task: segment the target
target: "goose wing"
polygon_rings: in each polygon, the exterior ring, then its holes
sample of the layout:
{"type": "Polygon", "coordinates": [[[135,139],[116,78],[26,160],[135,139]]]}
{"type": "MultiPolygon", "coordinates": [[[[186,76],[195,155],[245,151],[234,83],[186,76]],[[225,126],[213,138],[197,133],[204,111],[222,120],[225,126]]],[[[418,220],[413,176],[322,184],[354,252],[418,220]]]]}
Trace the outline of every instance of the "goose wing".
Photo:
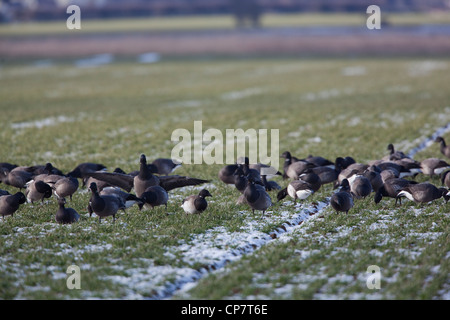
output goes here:
{"type": "Polygon", "coordinates": [[[98,180],[106,182],[110,184],[121,188],[129,192],[131,191],[134,185],[134,178],[132,175],[113,172],[90,172],[92,173],[87,173],[87,176],[94,178],[98,180]]]}
{"type": "Polygon", "coordinates": [[[206,180],[195,178],[184,176],[173,175],[171,176],[161,176],[159,177],[160,181],[160,186],[166,190],[167,191],[187,186],[192,186],[201,184],[209,182],[209,180],[206,180]]]}

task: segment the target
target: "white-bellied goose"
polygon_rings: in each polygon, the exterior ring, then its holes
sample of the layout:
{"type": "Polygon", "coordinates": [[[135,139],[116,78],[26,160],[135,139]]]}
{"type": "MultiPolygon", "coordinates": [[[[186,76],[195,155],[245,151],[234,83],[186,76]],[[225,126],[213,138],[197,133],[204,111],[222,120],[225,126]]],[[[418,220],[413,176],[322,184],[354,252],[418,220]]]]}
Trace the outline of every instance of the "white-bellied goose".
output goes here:
{"type": "Polygon", "coordinates": [[[19,209],[20,205],[25,203],[26,199],[25,195],[21,192],[18,192],[12,195],[6,195],[0,196],[0,214],[4,219],[4,216],[9,215],[13,216],[12,215],[19,209]]]}
{"type": "Polygon", "coordinates": [[[435,142],[440,143],[440,150],[442,154],[448,158],[450,158],[450,146],[447,146],[444,138],[440,136],[438,136],[435,140],[435,142]]]}
{"type": "Polygon", "coordinates": [[[263,216],[265,212],[272,204],[270,195],[266,192],[265,187],[261,185],[251,177],[248,178],[247,186],[243,194],[246,202],[252,210],[253,214],[255,210],[262,211],[263,216]]]}
{"type": "Polygon", "coordinates": [[[135,176],[129,174],[125,174],[113,172],[96,172],[88,173],[87,175],[93,178],[104,181],[112,185],[117,186],[129,192],[134,188],[137,197],[140,197],[149,186],[159,185],[167,191],[182,187],[202,184],[210,181],[201,179],[175,175],[158,177],[152,174],[149,168],[148,168],[145,155],[140,155],[140,167],[139,174],[135,176]]]}
{"type": "Polygon", "coordinates": [[[27,183],[27,188],[25,192],[26,197],[28,202],[30,203],[34,203],[36,201],[41,201],[43,204],[44,198],[50,198],[52,194],[52,190],[51,186],[44,182],[40,180],[36,181],[32,180],[27,183]]]}
{"type": "Polygon", "coordinates": [[[198,195],[193,195],[186,197],[188,198],[183,199],[181,206],[186,214],[196,214],[201,213],[207,209],[208,205],[207,201],[206,201],[205,197],[212,197],[208,190],[204,189],[202,189],[199,193],[198,195]]]}
{"type": "Polygon", "coordinates": [[[355,174],[347,179],[350,185],[350,191],[353,196],[358,199],[362,198],[366,198],[372,191],[372,186],[369,179],[363,175],[355,174]]]}
{"type": "Polygon", "coordinates": [[[164,205],[167,210],[168,195],[167,191],[161,187],[159,186],[152,186],[147,188],[141,196],[140,199],[144,202],[138,206],[142,210],[143,205],[150,208],[155,208],[153,207],[164,205]]]}
{"type": "Polygon", "coordinates": [[[437,158],[428,158],[421,161],[421,167],[423,174],[428,175],[432,177],[435,175],[439,175],[446,170],[450,168],[450,165],[445,161],[441,159],[437,158]]]}
{"type": "Polygon", "coordinates": [[[374,198],[375,203],[377,204],[381,201],[383,197],[387,197],[391,198],[396,199],[395,205],[397,205],[398,201],[399,201],[401,205],[401,198],[397,198],[398,194],[402,189],[411,184],[417,184],[417,182],[408,180],[401,178],[391,178],[385,181],[384,180],[383,186],[376,191],[374,198]]]}
{"type": "Polygon", "coordinates": [[[425,203],[433,201],[444,197],[446,203],[448,200],[449,195],[449,190],[445,188],[439,188],[430,183],[426,182],[425,183],[411,184],[407,185],[406,187],[402,188],[397,197],[405,197],[414,202],[419,203],[425,203]]]}
{"type": "Polygon", "coordinates": [[[314,191],[310,184],[308,182],[301,180],[294,180],[289,183],[287,187],[278,192],[277,196],[277,200],[280,201],[286,197],[288,194],[293,200],[294,198],[294,206],[296,205],[297,199],[302,200],[304,200],[310,196],[314,193],[314,191]]]}
{"type": "Polygon", "coordinates": [[[78,221],[80,217],[79,213],[74,209],[69,207],[67,209],[65,206],[66,202],[65,198],[59,198],[58,201],[59,208],[58,209],[55,216],[55,220],[57,223],[64,224],[70,224],[78,221]]]}
{"type": "Polygon", "coordinates": [[[9,195],[11,194],[6,190],[0,189],[0,196],[9,195]]]}
{"type": "Polygon", "coordinates": [[[94,213],[99,217],[99,224],[102,217],[113,216],[113,222],[115,222],[115,216],[119,210],[123,210],[125,213],[126,205],[125,201],[121,198],[114,195],[100,195],[98,191],[96,183],[91,183],[89,187],[92,194],[88,205],[88,209],[90,216],[94,213]]]}
{"type": "Polygon", "coordinates": [[[157,169],[157,173],[161,175],[168,175],[181,166],[181,163],[174,162],[172,159],[160,158],[156,158],[152,163],[156,168],[157,169]]]}
{"type": "Polygon", "coordinates": [[[345,212],[348,214],[349,210],[353,207],[354,204],[353,197],[350,191],[350,187],[349,183],[347,179],[344,179],[341,183],[340,187],[341,187],[339,191],[334,193],[331,197],[330,202],[331,205],[336,212],[337,213],[341,212],[345,212]]]}

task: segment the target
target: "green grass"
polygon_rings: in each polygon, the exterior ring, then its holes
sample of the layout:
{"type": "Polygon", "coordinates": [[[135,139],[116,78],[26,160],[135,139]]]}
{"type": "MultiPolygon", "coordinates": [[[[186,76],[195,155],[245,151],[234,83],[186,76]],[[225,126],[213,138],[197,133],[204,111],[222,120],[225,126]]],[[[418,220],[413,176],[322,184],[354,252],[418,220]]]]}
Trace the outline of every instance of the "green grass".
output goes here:
{"type": "MultiPolygon", "coordinates": [[[[3,65],[0,70],[1,161],[25,165],[51,163],[65,173],[71,170],[80,162],[91,161],[103,163],[111,169],[119,167],[126,171],[137,170],[139,154],[145,153],[148,158],[169,157],[175,143],[170,141],[173,130],[183,127],[193,132],[193,121],[203,120],[203,129],[267,128],[280,130],[280,152],[290,150],[295,156],[320,155],[333,160],[337,157],[351,155],[360,163],[385,156],[388,143],[409,148],[409,142],[426,137],[450,121],[449,60],[390,59],[324,60],[278,59],[236,60],[218,59],[206,61],[163,61],[157,64],[143,65],[127,62],[92,68],[77,68],[68,62],[45,68],[17,64],[3,65]],[[226,95],[254,88],[251,95],[232,100],[226,95]],[[36,128],[37,123],[48,118],[59,119],[54,124],[36,128]],[[356,76],[342,75],[352,67],[365,71],[356,76]]],[[[203,215],[185,216],[179,206],[184,196],[198,192],[198,188],[186,188],[171,192],[167,214],[163,208],[140,212],[134,207],[119,215],[115,225],[109,217],[99,224],[96,217],[89,217],[86,208],[89,194],[81,189],[68,204],[83,215],[77,225],[61,226],[53,223],[57,206],[54,197],[44,204],[26,204],[13,216],[0,220],[0,299],[140,298],[152,296],[164,288],[164,282],[177,279],[177,270],[200,270],[206,262],[199,258],[188,263],[184,246],[193,246],[201,234],[219,238],[221,233],[242,231],[254,220],[259,220],[258,231],[268,234],[278,227],[297,210],[288,203],[274,205],[269,217],[252,216],[248,208],[235,205],[238,193],[218,180],[217,174],[222,165],[183,165],[176,173],[212,180],[207,186],[213,195],[208,209],[203,215]],[[72,264],[81,266],[82,290],[67,290],[65,269],[72,264]]],[[[440,201],[420,207],[407,202],[396,208],[387,200],[377,207],[371,198],[358,201],[349,215],[337,215],[329,208],[306,221],[284,241],[276,240],[226,267],[225,272],[214,273],[200,281],[194,289],[175,298],[211,299],[238,298],[302,299],[339,298],[429,299],[442,296],[442,290],[448,290],[449,206],[440,201]],[[382,270],[382,289],[374,292],[365,287],[366,271],[369,265],[378,265],[382,270]]],[[[441,157],[438,144],[434,144],[416,156],[417,160],[432,156],[441,157]]],[[[332,193],[328,186],[305,203],[323,201],[332,193]]],[[[14,188],[1,184],[2,188],[15,192],[14,188]]]]}
{"type": "MultiPolygon", "coordinates": [[[[74,35],[96,33],[166,31],[235,29],[235,19],[230,15],[218,15],[162,17],[110,19],[106,20],[84,19],[81,12],[81,30],[67,30],[66,21],[36,22],[0,25],[0,36],[34,36],[50,34],[59,34],[74,35]]],[[[368,16],[364,11],[360,13],[312,14],[280,14],[268,13],[262,16],[261,25],[265,27],[300,27],[317,25],[334,26],[357,26],[364,25],[368,16]]],[[[447,14],[431,13],[402,14],[388,13],[383,13],[386,20],[392,25],[444,24],[450,23],[450,19],[447,14]]]]}

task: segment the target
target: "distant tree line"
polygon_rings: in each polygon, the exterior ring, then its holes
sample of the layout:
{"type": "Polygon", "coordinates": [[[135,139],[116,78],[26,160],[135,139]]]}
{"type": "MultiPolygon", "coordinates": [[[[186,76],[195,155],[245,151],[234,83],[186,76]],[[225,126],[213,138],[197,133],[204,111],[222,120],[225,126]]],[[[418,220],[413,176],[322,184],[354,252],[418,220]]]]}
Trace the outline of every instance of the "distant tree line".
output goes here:
{"type": "MultiPolygon", "coordinates": [[[[259,26],[261,14],[268,12],[357,12],[364,11],[369,5],[376,4],[389,11],[421,11],[433,9],[449,9],[449,1],[445,0],[309,0],[132,0],[128,1],[116,0],[72,0],[69,4],[78,4],[82,9],[84,19],[89,18],[143,17],[148,16],[217,14],[231,14],[235,15],[237,26],[248,25],[259,26]]],[[[67,1],[57,0],[0,0],[0,21],[33,20],[48,20],[63,19],[67,18],[64,5],[67,5],[67,1]]]]}

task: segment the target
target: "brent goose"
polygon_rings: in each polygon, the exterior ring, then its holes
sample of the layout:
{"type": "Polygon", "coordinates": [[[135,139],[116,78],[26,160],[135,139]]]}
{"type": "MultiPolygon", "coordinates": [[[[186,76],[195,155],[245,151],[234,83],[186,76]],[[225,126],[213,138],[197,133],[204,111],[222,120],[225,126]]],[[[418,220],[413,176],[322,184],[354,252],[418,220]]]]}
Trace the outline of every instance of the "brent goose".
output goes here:
{"type": "Polygon", "coordinates": [[[249,168],[257,170],[260,174],[261,176],[264,175],[269,176],[269,178],[277,175],[282,176],[281,172],[280,172],[272,166],[261,163],[256,163],[254,164],[249,164],[249,168]]]}
{"type": "Polygon", "coordinates": [[[446,187],[450,188],[450,170],[448,171],[447,171],[443,173],[442,173],[441,177],[441,181],[443,185],[448,186],[446,187]]]}
{"type": "Polygon", "coordinates": [[[289,178],[293,180],[297,179],[299,175],[306,171],[306,169],[315,167],[314,165],[306,161],[299,160],[290,164],[289,166],[285,167],[285,169],[283,177],[285,178],[289,178]]]}
{"type": "Polygon", "coordinates": [[[339,158],[336,158],[334,168],[332,168],[329,166],[320,166],[312,168],[311,170],[318,175],[321,181],[322,185],[333,183],[337,180],[343,168],[345,160],[341,157],[337,157],[339,158]]]}
{"type": "Polygon", "coordinates": [[[261,175],[262,181],[266,189],[266,191],[279,190],[281,189],[280,185],[276,182],[271,180],[268,181],[266,177],[266,175],[261,175]]]}
{"type": "Polygon", "coordinates": [[[18,210],[20,205],[25,203],[26,199],[25,195],[21,192],[18,192],[12,195],[6,195],[0,196],[0,215],[4,218],[5,215],[11,215],[11,216],[18,210]]]}
{"type": "Polygon", "coordinates": [[[343,158],[338,156],[337,161],[338,159],[341,165],[341,169],[345,169],[349,166],[356,163],[355,159],[354,158],[350,156],[347,156],[343,158]]]}
{"type": "Polygon", "coordinates": [[[72,208],[66,208],[65,205],[66,201],[65,198],[59,198],[58,201],[59,208],[58,209],[55,216],[55,220],[57,223],[64,224],[70,224],[78,221],[80,217],[79,213],[74,209],[72,208]]]}
{"type": "Polygon", "coordinates": [[[33,175],[34,176],[41,174],[50,174],[63,175],[63,172],[60,170],[56,168],[50,163],[46,163],[45,165],[36,165],[28,167],[27,171],[31,172],[33,175]]]}
{"type": "Polygon", "coordinates": [[[10,163],[5,162],[1,162],[0,165],[0,184],[6,177],[7,173],[11,171],[18,166],[10,163]]]}
{"type": "Polygon", "coordinates": [[[243,168],[239,166],[234,173],[234,184],[237,190],[242,194],[247,186],[247,177],[244,173],[243,168]]]}
{"type": "Polygon", "coordinates": [[[345,212],[348,214],[349,210],[353,207],[354,203],[352,194],[350,192],[350,187],[349,183],[347,179],[344,179],[341,183],[341,187],[339,191],[335,193],[331,196],[330,203],[336,212],[337,213],[341,212],[345,212]]]}
{"type": "Polygon", "coordinates": [[[227,165],[220,169],[218,176],[220,180],[227,184],[233,184],[235,183],[234,178],[234,174],[239,166],[237,164],[233,164],[231,165],[227,165]]]}
{"type": "Polygon", "coordinates": [[[140,199],[142,200],[142,204],[138,204],[141,211],[143,206],[144,205],[150,208],[155,208],[153,207],[164,205],[167,210],[168,195],[167,191],[161,187],[159,186],[152,186],[147,188],[141,196],[140,199]]]}
{"type": "MultiPolygon", "coordinates": [[[[98,171],[103,171],[107,169],[103,164],[87,162],[78,165],[71,171],[66,175],[74,177],[76,178],[83,179],[87,178],[87,174],[90,173],[98,171]]],[[[89,183],[88,186],[90,185],[89,183]]]]}
{"type": "Polygon", "coordinates": [[[439,188],[430,183],[426,182],[425,183],[411,184],[407,185],[406,187],[402,188],[397,197],[405,197],[414,202],[419,203],[425,203],[445,197],[444,198],[447,203],[448,199],[449,190],[445,188],[439,188]]]}
{"type": "Polygon", "coordinates": [[[246,203],[251,207],[253,214],[255,210],[262,211],[263,216],[265,212],[272,204],[270,196],[262,185],[261,185],[251,177],[248,177],[247,186],[243,194],[245,198],[246,203]]]}
{"type": "Polygon", "coordinates": [[[376,191],[383,186],[383,180],[380,172],[379,172],[372,167],[368,167],[370,168],[364,172],[363,175],[364,176],[369,180],[373,190],[373,191],[377,192],[376,191]]]}
{"type": "Polygon", "coordinates": [[[72,198],[73,194],[77,191],[79,186],[79,182],[77,178],[69,176],[67,177],[61,177],[61,178],[57,180],[51,185],[54,193],[58,198],[63,198],[70,197],[70,201],[72,198]]]}
{"type": "Polygon", "coordinates": [[[301,180],[294,180],[289,183],[287,187],[278,192],[277,196],[277,200],[280,201],[286,197],[288,194],[293,200],[294,198],[294,207],[296,204],[297,199],[304,200],[314,193],[314,191],[309,183],[305,181],[301,180]]]}
{"type": "Polygon", "coordinates": [[[435,139],[435,142],[440,143],[440,150],[442,154],[448,158],[450,158],[450,146],[447,146],[445,141],[443,137],[439,136],[435,139]]]}
{"type": "Polygon", "coordinates": [[[378,168],[381,172],[385,170],[393,170],[394,172],[398,172],[397,176],[399,177],[414,176],[421,172],[420,165],[418,162],[407,160],[409,158],[405,158],[401,160],[392,160],[394,161],[386,160],[382,160],[370,161],[370,165],[378,168]]]}
{"type": "Polygon", "coordinates": [[[52,190],[51,186],[44,182],[40,180],[36,181],[32,180],[27,183],[27,188],[25,192],[26,197],[28,202],[30,203],[34,203],[36,201],[41,201],[43,204],[44,198],[50,198],[52,194],[52,190]]]}
{"type": "Polygon", "coordinates": [[[381,180],[382,178],[383,183],[390,179],[395,178],[399,178],[400,175],[399,172],[393,169],[388,169],[380,172],[381,180]]]}
{"type": "Polygon", "coordinates": [[[258,169],[251,168],[249,162],[249,158],[247,157],[242,157],[238,159],[239,166],[242,168],[244,175],[245,175],[249,178],[253,179],[254,181],[262,184],[262,178],[260,172],[261,167],[257,167],[258,169]]]}
{"type": "Polygon", "coordinates": [[[119,187],[110,186],[103,188],[100,192],[99,190],[99,195],[102,196],[106,195],[119,197],[125,203],[125,207],[128,208],[137,203],[140,207],[143,203],[143,200],[130,193],[128,193],[120,189],[119,187]]]}
{"type": "Polygon", "coordinates": [[[171,173],[179,167],[181,166],[181,163],[177,163],[175,162],[171,159],[161,158],[156,158],[152,163],[156,168],[157,169],[157,173],[161,175],[167,175],[171,173]]]}
{"type": "Polygon", "coordinates": [[[297,158],[293,157],[289,151],[285,151],[280,157],[285,159],[283,166],[284,173],[283,174],[283,178],[286,179],[291,178],[289,179],[296,180],[301,173],[308,168],[312,168],[316,166],[315,165],[306,161],[307,160],[301,160],[297,158]]]}
{"type": "Polygon", "coordinates": [[[420,162],[417,161],[410,158],[405,158],[401,159],[392,161],[396,164],[399,165],[401,169],[400,174],[401,177],[411,176],[414,177],[418,174],[422,172],[420,162]]]}
{"type": "Polygon", "coordinates": [[[381,201],[383,197],[387,197],[396,199],[395,205],[397,205],[398,201],[399,201],[401,205],[401,198],[397,197],[399,192],[404,188],[411,184],[417,184],[417,182],[408,180],[401,178],[391,178],[385,181],[384,180],[383,186],[378,189],[375,194],[374,199],[375,203],[377,204],[381,201]]]}
{"type": "Polygon", "coordinates": [[[335,163],[323,157],[319,156],[315,156],[309,155],[307,158],[303,159],[301,160],[303,160],[314,165],[315,167],[326,166],[334,167],[335,163]]]}
{"type": "Polygon", "coordinates": [[[384,160],[400,160],[408,157],[401,151],[396,151],[393,145],[394,144],[389,144],[387,148],[390,152],[391,153],[387,156],[382,159],[384,160]]]}
{"type": "Polygon", "coordinates": [[[320,188],[322,186],[322,182],[319,176],[319,175],[312,171],[312,169],[307,169],[303,172],[305,173],[300,174],[298,178],[300,180],[302,180],[310,184],[311,189],[315,192],[317,192],[320,188]]]}
{"type": "Polygon", "coordinates": [[[4,184],[12,186],[21,189],[25,189],[26,187],[26,183],[33,179],[33,174],[30,172],[26,171],[26,167],[17,167],[12,170],[8,172],[4,172],[5,176],[2,181],[4,184]]]}
{"type": "Polygon", "coordinates": [[[208,204],[205,198],[206,197],[212,197],[208,190],[204,189],[202,189],[199,193],[198,195],[193,195],[186,197],[188,198],[183,199],[182,204],[181,206],[186,214],[195,214],[200,213],[206,210],[208,206],[208,204]]]}
{"type": "Polygon", "coordinates": [[[162,176],[158,177],[152,174],[152,173],[147,165],[146,157],[143,153],[140,157],[140,169],[138,174],[134,176],[130,174],[126,174],[114,172],[94,172],[86,174],[91,177],[108,183],[112,185],[117,186],[128,192],[130,192],[133,187],[137,197],[140,197],[149,186],[159,185],[167,191],[182,187],[202,184],[210,181],[201,179],[175,175],[169,176],[162,176]]]}
{"type": "Polygon", "coordinates": [[[435,175],[439,175],[443,172],[450,167],[450,164],[443,160],[438,158],[428,158],[421,161],[421,167],[423,174],[428,175],[432,177],[435,175]]]}
{"type": "Polygon", "coordinates": [[[91,183],[89,187],[92,193],[92,195],[89,201],[88,209],[90,216],[94,213],[99,217],[99,224],[102,217],[113,216],[113,222],[115,222],[115,216],[119,209],[125,212],[126,206],[125,201],[121,198],[114,195],[100,195],[98,191],[96,183],[91,183]]]}
{"type": "Polygon", "coordinates": [[[339,173],[337,181],[336,180],[334,188],[338,188],[341,184],[344,179],[347,179],[352,176],[356,174],[362,174],[370,167],[369,164],[357,163],[353,163],[349,165],[339,173]]]}

